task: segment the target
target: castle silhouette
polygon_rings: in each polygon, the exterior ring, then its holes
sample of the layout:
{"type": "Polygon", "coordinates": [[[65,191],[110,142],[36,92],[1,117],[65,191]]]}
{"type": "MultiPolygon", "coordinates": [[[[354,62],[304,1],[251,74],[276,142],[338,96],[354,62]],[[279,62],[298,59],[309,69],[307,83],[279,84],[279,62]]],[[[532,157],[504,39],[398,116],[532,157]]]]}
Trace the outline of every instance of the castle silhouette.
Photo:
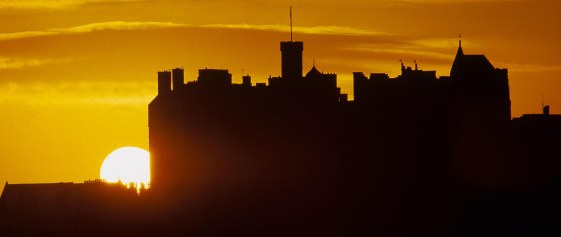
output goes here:
{"type": "Polygon", "coordinates": [[[435,71],[424,71],[401,64],[401,75],[391,78],[385,73],[371,73],[368,78],[361,72],[354,72],[354,100],[350,101],[337,86],[337,75],[319,71],[315,65],[303,76],[302,62],[303,42],[291,41],[281,42],[281,77],[268,77],[268,83],[253,83],[249,75],[243,76],[241,84],[232,84],[232,74],[223,69],[200,69],[197,80],[185,83],[183,68],[158,72],[158,94],[149,105],[149,147],[151,154],[152,188],[137,196],[121,187],[98,182],[83,184],[6,184],[0,203],[0,235],[5,236],[95,236],[106,235],[139,236],[405,236],[419,235],[448,236],[537,236],[560,232],[557,221],[548,215],[559,215],[561,182],[561,115],[551,115],[547,106],[542,114],[527,115],[511,120],[507,69],[494,68],[484,55],[465,55],[460,42],[449,76],[437,78],[435,71]]]}

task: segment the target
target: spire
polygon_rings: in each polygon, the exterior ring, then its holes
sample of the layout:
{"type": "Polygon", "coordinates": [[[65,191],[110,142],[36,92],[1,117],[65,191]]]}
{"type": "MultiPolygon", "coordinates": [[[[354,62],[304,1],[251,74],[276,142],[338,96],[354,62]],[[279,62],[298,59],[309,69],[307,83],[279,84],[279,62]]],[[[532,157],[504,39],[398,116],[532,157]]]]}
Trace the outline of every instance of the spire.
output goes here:
{"type": "Polygon", "coordinates": [[[459,55],[463,56],[464,55],[462,47],[461,34],[459,34],[459,47],[457,52],[457,56],[459,55]]]}
{"type": "Polygon", "coordinates": [[[305,78],[310,79],[321,79],[323,74],[323,73],[318,70],[315,66],[315,59],[314,62],[312,69],[305,75],[305,78]]]}
{"type": "Polygon", "coordinates": [[[458,76],[459,71],[458,71],[462,61],[463,61],[464,57],[464,55],[461,43],[461,34],[459,34],[459,46],[453,63],[452,66],[450,74],[451,77],[454,77],[458,76]]]}

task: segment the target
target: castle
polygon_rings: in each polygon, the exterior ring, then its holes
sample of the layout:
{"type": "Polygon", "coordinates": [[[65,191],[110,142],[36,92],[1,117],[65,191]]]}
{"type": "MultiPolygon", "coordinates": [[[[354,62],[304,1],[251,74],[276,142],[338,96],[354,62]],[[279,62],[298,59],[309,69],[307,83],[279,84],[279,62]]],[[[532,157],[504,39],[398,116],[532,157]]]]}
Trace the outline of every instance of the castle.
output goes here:
{"type": "MultiPolygon", "coordinates": [[[[510,103],[507,70],[494,68],[484,55],[465,55],[460,43],[449,77],[436,78],[436,72],[401,66],[402,74],[394,79],[383,73],[372,73],[368,79],[362,72],[354,72],[354,101],[347,101],[347,94],[342,94],[337,86],[336,74],[322,73],[314,66],[306,75],[302,77],[302,60],[303,42],[281,42],[282,77],[269,77],[268,84],[262,83],[252,84],[250,75],[244,76],[242,84],[232,84],[232,76],[227,70],[201,69],[197,80],[185,84],[182,68],[158,72],[158,96],[149,104],[150,148],[153,157],[154,187],[163,186],[178,182],[178,187],[184,186],[190,162],[183,164],[188,158],[202,156],[201,160],[211,160],[222,155],[236,161],[237,151],[259,150],[263,147],[268,147],[263,154],[238,154],[245,159],[272,159],[273,151],[296,152],[320,152],[307,158],[324,155],[320,150],[331,147],[339,147],[329,155],[341,155],[361,149],[353,145],[358,142],[370,143],[365,137],[377,137],[386,136],[390,139],[406,136],[420,136],[450,138],[465,130],[474,128],[485,129],[504,126],[510,122],[510,103]],[[376,134],[376,126],[393,127],[397,130],[376,134]],[[228,148],[227,154],[221,154],[212,147],[219,147],[228,148]],[[413,125],[416,129],[401,133],[400,131],[413,125]],[[430,129],[434,131],[420,131],[430,129]]],[[[367,158],[361,150],[352,156],[367,158]]]]}
{"type": "Polygon", "coordinates": [[[151,188],[139,197],[125,190],[107,187],[103,183],[85,184],[7,184],[0,200],[0,234],[8,236],[34,235],[81,236],[119,235],[126,236],[379,236],[431,235],[436,236],[528,236],[540,231],[559,233],[556,223],[549,224],[547,215],[561,211],[558,200],[561,196],[561,152],[556,145],[561,144],[561,116],[549,114],[547,107],[541,115],[527,115],[511,120],[507,69],[496,69],[484,55],[465,55],[460,42],[449,76],[437,78],[435,73],[401,65],[401,74],[394,79],[383,73],[354,73],[354,100],[350,100],[337,86],[337,74],[320,72],[314,65],[304,76],[302,66],[303,42],[291,41],[281,42],[281,77],[268,77],[268,83],[253,83],[249,75],[243,76],[241,84],[232,84],[232,74],[223,69],[200,69],[198,79],[186,83],[183,68],[158,72],[158,94],[148,106],[152,179],[151,188]],[[102,213],[113,213],[115,218],[106,219],[102,213]],[[86,193],[103,194],[99,200],[86,193]],[[48,197],[41,201],[40,193],[48,197]]]}
{"type": "MultiPolygon", "coordinates": [[[[484,55],[465,55],[460,43],[449,77],[436,77],[435,71],[425,71],[402,65],[402,73],[396,79],[382,73],[372,73],[368,79],[362,72],[354,72],[354,100],[350,102],[337,86],[336,75],[321,72],[314,66],[304,77],[302,70],[303,42],[288,41],[280,43],[282,76],[269,78],[267,83],[253,84],[249,75],[244,76],[242,84],[232,84],[232,76],[227,70],[201,69],[197,80],[185,84],[182,68],[158,72],[158,94],[149,105],[149,141],[152,157],[153,191],[175,204],[170,208],[194,217],[211,211],[212,216],[223,216],[227,232],[243,229],[256,235],[263,234],[280,223],[287,227],[285,234],[295,229],[313,235],[341,234],[340,228],[351,228],[362,234],[364,226],[354,226],[362,221],[378,222],[391,215],[403,216],[412,211],[405,204],[420,208],[436,209],[434,213],[427,213],[426,225],[436,227],[444,221],[441,211],[449,210],[450,201],[462,195],[457,182],[473,185],[478,180],[470,177],[475,170],[462,170],[459,177],[457,163],[489,157],[505,157],[503,138],[511,119],[507,69],[495,69],[484,55]],[[481,143],[482,139],[495,143],[481,143]]],[[[392,220],[391,223],[371,233],[387,233],[400,221],[392,220]]]]}

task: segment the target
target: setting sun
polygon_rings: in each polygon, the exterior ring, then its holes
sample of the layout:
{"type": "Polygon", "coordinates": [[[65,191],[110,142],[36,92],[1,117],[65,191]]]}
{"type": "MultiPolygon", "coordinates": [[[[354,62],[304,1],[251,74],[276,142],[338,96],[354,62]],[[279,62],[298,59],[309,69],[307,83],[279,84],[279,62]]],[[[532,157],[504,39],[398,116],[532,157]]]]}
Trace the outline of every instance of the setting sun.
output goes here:
{"type": "Polygon", "coordinates": [[[122,147],[110,153],[105,159],[101,167],[100,174],[101,178],[112,183],[120,182],[130,187],[135,187],[139,192],[142,186],[149,187],[150,179],[150,154],[146,150],[135,147],[122,147]]]}

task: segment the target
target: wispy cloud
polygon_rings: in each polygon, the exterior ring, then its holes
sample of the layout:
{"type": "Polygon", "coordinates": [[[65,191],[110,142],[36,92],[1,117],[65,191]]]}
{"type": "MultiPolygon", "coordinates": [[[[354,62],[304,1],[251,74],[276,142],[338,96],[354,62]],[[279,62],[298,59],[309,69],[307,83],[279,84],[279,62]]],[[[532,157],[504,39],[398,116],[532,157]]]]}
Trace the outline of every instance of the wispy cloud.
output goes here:
{"type": "Polygon", "coordinates": [[[561,66],[559,65],[544,65],[528,64],[514,63],[510,63],[498,62],[497,65],[505,65],[506,69],[507,67],[510,72],[520,72],[529,73],[550,72],[554,72],[561,73],[561,66]]]}
{"type": "MultiPolygon", "coordinates": [[[[47,36],[77,34],[108,30],[142,30],[146,29],[188,27],[204,28],[225,29],[252,30],[290,32],[290,27],[285,25],[263,25],[241,24],[215,24],[195,26],[186,24],[169,22],[137,22],[114,21],[110,22],[106,22],[94,23],[67,28],[55,28],[37,31],[29,31],[6,33],[0,33],[0,40],[7,40],[47,36]]],[[[294,27],[293,31],[297,33],[308,34],[338,35],[355,36],[364,36],[389,35],[389,34],[373,30],[340,26],[313,26],[309,27],[294,27]]]]}
{"type": "MultiPolygon", "coordinates": [[[[357,28],[340,26],[312,26],[310,27],[293,27],[293,32],[305,34],[315,34],[334,35],[363,36],[384,35],[388,35],[387,33],[366,29],[357,28]]],[[[233,29],[256,30],[271,31],[290,32],[290,27],[287,25],[264,25],[242,24],[211,24],[209,25],[205,25],[199,26],[205,28],[216,28],[233,29]]]]}
{"type": "Polygon", "coordinates": [[[106,22],[87,24],[74,27],[66,28],[55,28],[39,31],[30,31],[7,33],[0,33],[0,40],[18,39],[36,37],[56,35],[64,35],[73,34],[88,33],[96,31],[111,30],[132,30],[147,29],[162,28],[181,27],[186,25],[182,24],[167,22],[134,22],[116,21],[111,22],[106,22]]]}
{"type": "Polygon", "coordinates": [[[516,2],[529,1],[527,0],[386,0],[384,1],[393,2],[398,2],[417,3],[441,3],[445,4],[460,3],[481,2],[516,2]]]}
{"type": "Polygon", "coordinates": [[[75,33],[88,33],[93,31],[110,30],[132,30],[141,29],[164,28],[177,27],[186,26],[183,24],[168,22],[133,22],[115,21],[113,22],[109,22],[95,23],[73,27],[65,29],[58,29],[62,32],[75,33]]]}
{"type": "Polygon", "coordinates": [[[400,55],[411,56],[420,55],[432,58],[441,59],[448,59],[453,58],[454,55],[449,53],[441,53],[425,50],[418,48],[419,49],[413,48],[383,48],[363,46],[352,46],[347,49],[376,53],[387,53],[391,54],[400,55]]]}
{"type": "Polygon", "coordinates": [[[113,2],[132,2],[138,0],[0,0],[0,8],[26,9],[63,9],[70,8],[90,3],[113,2]]]}
{"type": "Polygon", "coordinates": [[[361,43],[348,45],[343,47],[344,50],[357,51],[378,54],[384,54],[395,55],[398,57],[408,56],[406,57],[418,56],[440,60],[448,60],[454,57],[455,49],[458,45],[458,39],[450,39],[444,38],[442,39],[414,39],[396,40],[392,42],[368,43],[361,43]]]}
{"type": "MultiPolygon", "coordinates": [[[[0,0],[0,8],[27,9],[65,9],[79,6],[92,3],[123,2],[136,2],[141,0],[0,0]]],[[[398,3],[402,2],[407,3],[438,3],[447,4],[454,3],[487,2],[513,2],[528,1],[526,0],[383,0],[379,2],[385,2],[398,3]]],[[[324,3],[325,4],[342,5],[347,4],[340,1],[331,0],[324,3]]],[[[368,3],[368,5],[376,1],[356,1],[352,4],[361,4],[368,3]]],[[[253,3],[255,2],[245,0],[240,2],[253,3]]],[[[318,3],[315,1],[304,1],[311,3],[318,3]]]]}
{"type": "Polygon", "coordinates": [[[62,59],[51,59],[29,58],[1,58],[0,56],[0,70],[13,69],[22,69],[30,67],[34,67],[46,65],[58,64],[77,60],[77,59],[66,58],[62,59]]]}
{"type": "Polygon", "coordinates": [[[141,106],[145,106],[154,96],[155,83],[149,82],[98,82],[79,81],[75,82],[59,82],[55,83],[37,82],[12,82],[0,83],[0,103],[34,104],[69,105],[109,105],[118,106],[122,105],[141,106]]]}
{"type": "MultiPolygon", "coordinates": [[[[457,38],[434,38],[432,39],[420,39],[412,40],[411,43],[422,48],[447,49],[452,48],[456,48],[458,47],[459,39],[457,38]]],[[[463,46],[474,47],[479,46],[470,41],[466,42],[465,39],[462,43],[463,46]]]]}

